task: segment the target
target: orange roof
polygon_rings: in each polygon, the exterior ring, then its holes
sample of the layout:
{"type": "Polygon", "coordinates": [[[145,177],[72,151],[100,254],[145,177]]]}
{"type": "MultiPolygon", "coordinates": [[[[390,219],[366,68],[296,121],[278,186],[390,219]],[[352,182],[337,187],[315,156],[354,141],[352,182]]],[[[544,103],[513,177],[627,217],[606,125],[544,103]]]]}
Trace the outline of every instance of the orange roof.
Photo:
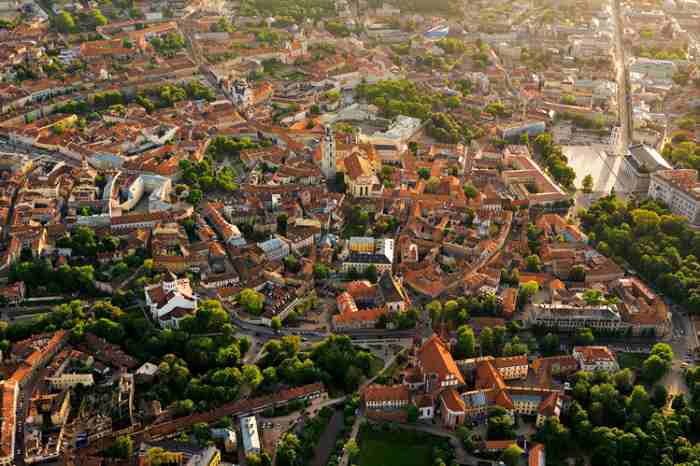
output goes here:
{"type": "Polygon", "coordinates": [[[519,283],[522,284],[533,281],[537,283],[540,287],[555,277],[547,273],[531,273],[521,272],[519,278],[519,283]]]}
{"type": "Polygon", "coordinates": [[[580,354],[582,358],[585,362],[592,362],[606,360],[615,360],[615,357],[607,346],[580,346],[574,348],[573,355],[580,354]]]}
{"type": "Polygon", "coordinates": [[[506,385],[503,378],[492,363],[491,361],[480,361],[477,367],[476,386],[477,389],[488,388],[497,388],[501,390],[505,389],[506,385]]]}
{"type": "Polygon", "coordinates": [[[401,401],[409,401],[409,394],[408,387],[402,384],[398,385],[388,386],[373,384],[366,387],[363,392],[363,397],[365,401],[376,402],[401,401]]]}
{"type": "Polygon", "coordinates": [[[449,388],[441,393],[441,398],[444,404],[450,411],[455,412],[465,412],[465,403],[454,388],[449,388]]]}
{"type": "Polygon", "coordinates": [[[360,321],[376,321],[386,311],[382,308],[372,308],[370,309],[359,310],[355,312],[350,312],[343,314],[334,315],[333,319],[335,323],[348,323],[360,321]]]}
{"type": "Polygon", "coordinates": [[[513,288],[506,288],[502,294],[503,307],[503,311],[507,318],[515,312],[518,294],[517,289],[513,288]]]}
{"type": "Polygon", "coordinates": [[[566,288],[565,284],[560,280],[558,279],[553,279],[548,285],[551,290],[561,290],[566,288]]]}
{"type": "Polygon", "coordinates": [[[532,448],[530,449],[528,461],[528,466],[545,466],[545,450],[543,444],[537,444],[532,448]]]}
{"type": "Polygon", "coordinates": [[[519,356],[503,357],[495,358],[494,363],[497,368],[511,367],[528,365],[528,359],[526,355],[517,355],[519,356]]]}
{"type": "Polygon", "coordinates": [[[546,416],[558,415],[558,402],[559,400],[558,393],[554,392],[547,397],[542,401],[539,407],[539,414],[546,416]]]}
{"type": "Polygon", "coordinates": [[[513,445],[517,445],[515,440],[491,440],[485,442],[485,448],[488,450],[504,450],[508,448],[513,445]]]}
{"type": "Polygon", "coordinates": [[[454,376],[460,384],[464,384],[464,379],[446,345],[435,333],[432,337],[425,342],[418,352],[418,357],[425,373],[429,374],[433,373],[438,375],[440,381],[445,380],[449,374],[454,376]]]}

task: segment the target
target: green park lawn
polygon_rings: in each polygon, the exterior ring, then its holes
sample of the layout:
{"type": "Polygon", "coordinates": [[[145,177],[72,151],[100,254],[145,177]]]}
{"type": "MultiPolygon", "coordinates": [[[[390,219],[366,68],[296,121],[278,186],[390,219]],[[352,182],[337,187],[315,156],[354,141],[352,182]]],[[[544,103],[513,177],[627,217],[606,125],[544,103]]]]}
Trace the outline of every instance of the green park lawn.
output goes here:
{"type": "Polygon", "coordinates": [[[622,352],[617,354],[619,364],[622,369],[627,368],[634,370],[640,370],[644,361],[648,356],[648,354],[638,353],[632,353],[622,352]]]}
{"type": "Polygon", "coordinates": [[[359,442],[360,450],[359,459],[355,461],[361,466],[430,466],[434,463],[433,458],[433,447],[439,440],[429,435],[406,430],[388,431],[372,431],[364,428],[359,435],[359,442]]]}

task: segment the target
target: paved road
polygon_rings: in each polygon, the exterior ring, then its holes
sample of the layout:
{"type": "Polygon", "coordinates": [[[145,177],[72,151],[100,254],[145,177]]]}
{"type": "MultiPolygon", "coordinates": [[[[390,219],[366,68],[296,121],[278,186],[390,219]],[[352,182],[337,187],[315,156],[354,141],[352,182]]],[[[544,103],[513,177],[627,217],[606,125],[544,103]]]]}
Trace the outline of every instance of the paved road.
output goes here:
{"type": "MultiPolygon", "coordinates": [[[[381,371],[380,371],[373,377],[365,382],[360,386],[359,391],[361,392],[364,387],[369,385],[373,383],[383,372],[393,364],[399,355],[405,352],[404,350],[397,353],[387,361],[385,363],[381,371]]],[[[356,440],[362,420],[364,420],[364,415],[363,417],[360,413],[356,418],[352,428],[351,433],[348,440],[356,440]]],[[[339,463],[339,466],[348,466],[349,458],[345,450],[339,463]]]]}
{"type": "Polygon", "coordinates": [[[623,40],[623,29],[622,18],[620,8],[620,0],[612,0],[612,11],[615,24],[614,31],[614,51],[613,56],[617,71],[618,99],[618,110],[621,127],[620,149],[626,149],[632,142],[633,123],[632,118],[632,111],[630,107],[629,82],[629,77],[623,40]]]}

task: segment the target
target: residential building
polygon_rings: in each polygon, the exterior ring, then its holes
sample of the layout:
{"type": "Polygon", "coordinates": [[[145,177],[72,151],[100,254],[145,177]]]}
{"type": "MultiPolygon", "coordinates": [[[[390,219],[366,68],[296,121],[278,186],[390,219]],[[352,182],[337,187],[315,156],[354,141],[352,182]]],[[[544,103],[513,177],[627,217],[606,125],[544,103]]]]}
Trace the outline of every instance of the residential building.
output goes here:
{"type": "Polygon", "coordinates": [[[573,355],[579,363],[581,370],[592,372],[598,370],[612,373],[619,370],[619,365],[615,356],[607,346],[581,346],[579,347],[574,347],[573,355]]]}
{"type": "Polygon", "coordinates": [[[676,72],[678,67],[672,60],[661,60],[638,57],[634,59],[629,68],[630,73],[637,73],[649,79],[656,80],[670,81],[676,72]]]}
{"type": "Polygon", "coordinates": [[[288,256],[291,251],[289,242],[280,236],[275,237],[263,242],[257,243],[258,247],[262,250],[268,260],[273,261],[281,260],[288,256]]]}
{"type": "Polygon", "coordinates": [[[661,297],[654,292],[637,278],[633,277],[618,279],[611,287],[621,300],[619,307],[623,320],[631,328],[634,335],[649,335],[664,336],[669,332],[672,326],[671,321],[671,315],[667,305],[661,297]]]}
{"type": "Polygon", "coordinates": [[[685,216],[692,225],[700,225],[700,184],[697,171],[692,169],[675,169],[673,170],[660,170],[651,174],[648,194],[651,198],[661,200],[666,203],[674,214],[685,216]]]}
{"type": "Polygon", "coordinates": [[[400,385],[386,386],[373,384],[366,387],[362,393],[362,398],[367,409],[390,410],[403,408],[408,405],[410,398],[410,394],[407,386],[402,384],[400,385]]]}
{"type": "Polygon", "coordinates": [[[152,285],[145,288],[145,294],[146,304],[154,321],[164,328],[178,328],[180,322],[183,318],[196,312],[197,308],[197,299],[192,290],[188,278],[179,279],[173,274],[169,272],[161,283],[152,285]]]}
{"type": "Polygon", "coordinates": [[[503,357],[495,358],[493,362],[494,365],[505,381],[506,380],[523,379],[527,377],[529,366],[527,355],[521,355],[519,356],[503,357]]]}
{"type": "MultiPolygon", "coordinates": [[[[361,273],[365,272],[370,266],[374,266],[380,275],[386,272],[391,272],[394,259],[394,239],[377,239],[372,241],[373,249],[370,253],[364,251],[365,238],[356,238],[349,241],[351,245],[355,244],[360,246],[351,246],[351,248],[360,248],[356,250],[361,252],[355,252],[351,249],[349,255],[343,262],[342,266],[342,270],[345,274],[351,270],[361,273]]],[[[365,242],[369,245],[369,240],[365,242]]]]}
{"type": "Polygon", "coordinates": [[[241,433],[243,450],[246,456],[253,454],[257,454],[261,452],[261,445],[255,416],[247,416],[242,418],[240,422],[241,426],[241,433]]]}

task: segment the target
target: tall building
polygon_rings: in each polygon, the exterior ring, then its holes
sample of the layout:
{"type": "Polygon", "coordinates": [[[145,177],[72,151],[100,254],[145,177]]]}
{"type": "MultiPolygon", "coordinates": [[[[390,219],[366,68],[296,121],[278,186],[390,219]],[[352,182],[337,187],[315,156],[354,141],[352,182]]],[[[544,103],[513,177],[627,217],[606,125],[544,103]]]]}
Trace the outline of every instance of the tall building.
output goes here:
{"type": "Polygon", "coordinates": [[[331,126],[324,126],[324,137],[322,141],[322,159],[321,170],[325,177],[330,180],[335,179],[336,173],[336,143],[331,126]]]}
{"type": "Polygon", "coordinates": [[[692,169],[676,169],[672,170],[660,170],[651,174],[648,194],[650,198],[661,200],[666,203],[674,214],[685,216],[692,225],[700,225],[700,183],[697,171],[692,169]]]}

